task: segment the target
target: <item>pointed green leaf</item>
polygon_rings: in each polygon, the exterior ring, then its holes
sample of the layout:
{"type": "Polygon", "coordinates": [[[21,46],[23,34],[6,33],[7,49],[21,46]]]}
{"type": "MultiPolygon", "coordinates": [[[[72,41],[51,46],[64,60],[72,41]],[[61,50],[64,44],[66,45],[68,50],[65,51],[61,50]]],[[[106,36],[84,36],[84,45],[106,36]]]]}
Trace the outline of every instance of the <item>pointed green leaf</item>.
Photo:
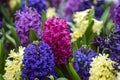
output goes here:
{"type": "Polygon", "coordinates": [[[108,7],[103,14],[101,18],[101,22],[102,21],[105,23],[107,20],[109,16],[110,12],[110,7],[108,7]]]}
{"type": "Polygon", "coordinates": [[[0,80],[4,80],[1,74],[0,75],[0,80]]]}
{"type": "Polygon", "coordinates": [[[30,42],[32,42],[38,40],[36,33],[31,29],[30,30],[30,35],[29,33],[30,42]]]}
{"type": "Polygon", "coordinates": [[[5,34],[6,38],[15,46],[16,46],[16,42],[15,42],[14,38],[13,38],[7,34],[5,34]]]}
{"type": "Polygon", "coordinates": [[[3,42],[4,41],[0,40],[0,74],[4,74],[4,68],[5,64],[6,54],[4,47],[3,42]]]}
{"type": "Polygon", "coordinates": [[[74,69],[71,63],[67,63],[69,64],[66,64],[66,67],[72,80],[81,80],[81,79],[74,69]]]}
{"type": "Polygon", "coordinates": [[[42,17],[41,15],[42,23],[41,29],[43,29],[44,25],[44,24],[47,19],[45,11],[42,11],[42,17]]]}
{"type": "Polygon", "coordinates": [[[13,28],[10,30],[12,31],[12,35],[15,40],[18,46],[19,44],[20,46],[20,41],[18,35],[16,33],[15,29],[13,28]]]}

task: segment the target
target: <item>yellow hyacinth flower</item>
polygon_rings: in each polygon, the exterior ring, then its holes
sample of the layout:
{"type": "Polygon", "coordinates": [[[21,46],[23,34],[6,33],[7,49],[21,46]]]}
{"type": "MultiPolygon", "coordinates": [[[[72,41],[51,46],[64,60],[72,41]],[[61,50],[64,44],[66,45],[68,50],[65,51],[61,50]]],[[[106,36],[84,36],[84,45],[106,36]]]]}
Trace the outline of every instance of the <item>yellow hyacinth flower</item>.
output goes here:
{"type": "Polygon", "coordinates": [[[91,66],[90,71],[90,75],[89,80],[116,80],[116,72],[114,68],[113,69],[113,65],[116,63],[109,58],[107,57],[110,55],[102,54],[104,55],[98,54],[100,55],[94,58],[93,57],[93,62],[89,65],[91,66]]]}
{"type": "Polygon", "coordinates": [[[88,15],[89,9],[88,10],[77,12],[73,15],[73,21],[75,22],[76,26],[77,27],[72,26],[71,28],[73,32],[71,35],[72,37],[72,42],[76,41],[78,38],[82,37],[86,30],[88,26],[89,22],[87,19],[88,15]]]}
{"type": "Polygon", "coordinates": [[[120,72],[118,72],[117,75],[117,80],[120,80],[120,72]]]}
{"type": "Polygon", "coordinates": [[[4,79],[7,80],[20,80],[21,77],[20,76],[22,63],[24,51],[25,48],[23,47],[19,47],[19,51],[17,52],[16,52],[13,50],[11,50],[9,56],[6,61],[5,68],[6,72],[3,76],[4,79]],[[18,73],[19,73],[19,74],[18,75],[18,73]]]}
{"type": "Polygon", "coordinates": [[[103,21],[99,21],[95,19],[94,20],[93,18],[94,22],[93,28],[92,28],[94,33],[98,33],[96,34],[99,35],[101,30],[103,26],[103,21]]]}
{"type": "Polygon", "coordinates": [[[17,4],[21,2],[21,0],[10,0],[9,3],[10,8],[13,9],[14,9],[17,4]]]}
{"type": "Polygon", "coordinates": [[[54,15],[56,17],[57,16],[55,8],[48,8],[46,11],[46,17],[49,18],[53,17],[54,15]]]}

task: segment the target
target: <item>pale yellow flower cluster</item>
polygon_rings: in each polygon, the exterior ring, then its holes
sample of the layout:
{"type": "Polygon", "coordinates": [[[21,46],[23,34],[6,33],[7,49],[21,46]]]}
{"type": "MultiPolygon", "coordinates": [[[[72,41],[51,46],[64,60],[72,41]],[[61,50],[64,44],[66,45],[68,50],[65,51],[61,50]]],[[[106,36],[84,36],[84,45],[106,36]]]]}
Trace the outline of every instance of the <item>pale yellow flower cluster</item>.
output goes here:
{"type": "Polygon", "coordinates": [[[56,11],[56,9],[54,8],[48,8],[46,11],[46,15],[47,19],[53,17],[53,16],[56,17],[57,16],[56,11]]]}
{"type": "MultiPolygon", "coordinates": [[[[76,12],[73,16],[73,21],[74,21],[76,26],[71,26],[71,30],[74,32],[70,35],[72,36],[72,42],[76,41],[78,38],[81,38],[87,29],[89,24],[89,19],[88,18],[90,10],[91,9],[88,9],[84,11],[76,12]]],[[[94,22],[93,26],[92,27],[93,32],[97,34],[98,35],[99,35],[101,30],[103,26],[103,22],[101,21],[95,20],[97,19],[92,18],[91,20],[95,21],[94,22]]]]}
{"type": "Polygon", "coordinates": [[[11,9],[15,8],[17,4],[20,4],[21,0],[10,0],[9,3],[9,5],[11,9]]]}
{"type": "Polygon", "coordinates": [[[74,17],[73,20],[76,24],[76,28],[75,26],[72,26],[72,29],[73,33],[71,34],[72,38],[72,41],[76,41],[79,37],[82,37],[86,30],[88,26],[89,21],[87,19],[88,13],[90,9],[87,10],[79,12],[77,12],[72,16],[74,17]]]}
{"type": "Polygon", "coordinates": [[[93,62],[91,63],[90,74],[89,80],[116,80],[116,72],[113,67],[113,65],[116,63],[113,61],[109,58],[108,59],[108,55],[106,54],[101,55],[100,53],[100,55],[94,58],[93,57],[93,62]]]}
{"type": "Polygon", "coordinates": [[[21,76],[20,72],[21,74],[21,69],[23,57],[24,51],[25,48],[23,47],[19,47],[19,51],[17,52],[16,52],[13,50],[11,50],[8,58],[7,58],[5,66],[7,66],[5,68],[6,72],[3,76],[4,79],[7,80],[20,80],[20,74],[21,76]]]}
{"type": "Polygon", "coordinates": [[[117,75],[117,80],[120,80],[120,72],[118,72],[117,75]]]}
{"type": "MultiPolygon", "coordinates": [[[[120,80],[120,72],[117,72],[117,80],[120,80]]],[[[120,69],[120,66],[118,66],[118,69],[120,69]]]]}

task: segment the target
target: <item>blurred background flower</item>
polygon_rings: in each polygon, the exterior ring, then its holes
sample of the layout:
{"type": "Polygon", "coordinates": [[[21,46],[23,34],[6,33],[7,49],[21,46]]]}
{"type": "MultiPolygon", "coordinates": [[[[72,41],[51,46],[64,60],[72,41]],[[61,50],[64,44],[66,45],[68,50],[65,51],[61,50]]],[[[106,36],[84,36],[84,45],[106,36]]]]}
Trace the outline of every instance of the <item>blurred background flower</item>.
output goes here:
{"type": "Polygon", "coordinates": [[[47,8],[47,4],[46,0],[27,0],[27,2],[26,2],[28,5],[28,7],[32,7],[36,9],[40,15],[41,13],[42,15],[42,11],[45,11],[47,8]]]}

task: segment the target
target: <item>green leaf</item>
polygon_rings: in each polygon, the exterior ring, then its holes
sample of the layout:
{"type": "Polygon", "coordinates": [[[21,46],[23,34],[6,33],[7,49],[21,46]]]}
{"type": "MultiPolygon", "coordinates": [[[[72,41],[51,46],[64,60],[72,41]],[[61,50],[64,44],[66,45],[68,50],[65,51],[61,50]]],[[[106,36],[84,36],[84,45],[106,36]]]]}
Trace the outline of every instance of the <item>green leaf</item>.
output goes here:
{"type": "Polygon", "coordinates": [[[3,42],[4,41],[0,40],[0,74],[4,74],[4,69],[6,56],[5,48],[4,47],[3,42]]]}
{"type": "Polygon", "coordinates": [[[110,7],[108,7],[103,14],[101,18],[101,21],[103,21],[104,28],[103,26],[102,31],[102,36],[105,36],[106,34],[106,25],[108,21],[109,17],[110,9],[110,7]]]}
{"type": "Polygon", "coordinates": [[[89,12],[88,16],[88,20],[91,20],[94,16],[94,8],[93,5],[89,12]]]}
{"type": "Polygon", "coordinates": [[[38,40],[36,33],[31,29],[30,30],[30,35],[29,33],[30,42],[32,42],[38,40]]]}
{"type": "Polygon", "coordinates": [[[16,45],[16,41],[15,43],[14,37],[13,39],[10,35],[6,34],[5,33],[6,38],[11,42],[12,42],[15,47],[16,45]]]}
{"type": "Polygon", "coordinates": [[[103,14],[101,18],[101,22],[102,21],[105,23],[107,20],[109,16],[110,12],[110,7],[108,7],[103,14]]]}
{"type": "Polygon", "coordinates": [[[71,63],[67,63],[66,66],[67,69],[72,80],[81,80],[81,79],[74,69],[71,63]]]}
{"type": "Polygon", "coordinates": [[[6,22],[6,25],[8,29],[10,29],[14,27],[15,26],[13,26],[6,22]]]}
{"type": "Polygon", "coordinates": [[[12,31],[12,35],[15,40],[18,46],[19,44],[20,46],[20,41],[18,35],[16,33],[15,29],[13,28],[10,30],[12,31]]]}
{"type": "Polygon", "coordinates": [[[1,74],[0,75],[0,80],[4,80],[1,74]]]}
{"type": "Polygon", "coordinates": [[[43,10],[42,13],[42,18],[41,16],[42,22],[42,30],[44,25],[44,24],[47,19],[45,10],[44,12],[43,10]]]}
{"type": "Polygon", "coordinates": [[[55,66],[55,70],[59,76],[63,77],[64,75],[60,69],[56,67],[55,66]]]}
{"type": "Polygon", "coordinates": [[[82,43],[83,41],[84,45],[89,45],[90,41],[89,43],[89,39],[92,37],[90,37],[93,32],[92,29],[94,22],[95,21],[91,20],[89,21],[89,25],[85,33],[82,38],[82,43]]]}
{"type": "Polygon", "coordinates": [[[8,9],[9,8],[7,8],[4,6],[0,5],[0,9],[5,19],[5,21],[9,22],[8,23],[13,25],[13,20],[11,16],[10,17],[10,13],[8,9]]]}
{"type": "Polygon", "coordinates": [[[69,80],[67,78],[61,77],[61,78],[56,79],[58,80],[69,80]]]}

